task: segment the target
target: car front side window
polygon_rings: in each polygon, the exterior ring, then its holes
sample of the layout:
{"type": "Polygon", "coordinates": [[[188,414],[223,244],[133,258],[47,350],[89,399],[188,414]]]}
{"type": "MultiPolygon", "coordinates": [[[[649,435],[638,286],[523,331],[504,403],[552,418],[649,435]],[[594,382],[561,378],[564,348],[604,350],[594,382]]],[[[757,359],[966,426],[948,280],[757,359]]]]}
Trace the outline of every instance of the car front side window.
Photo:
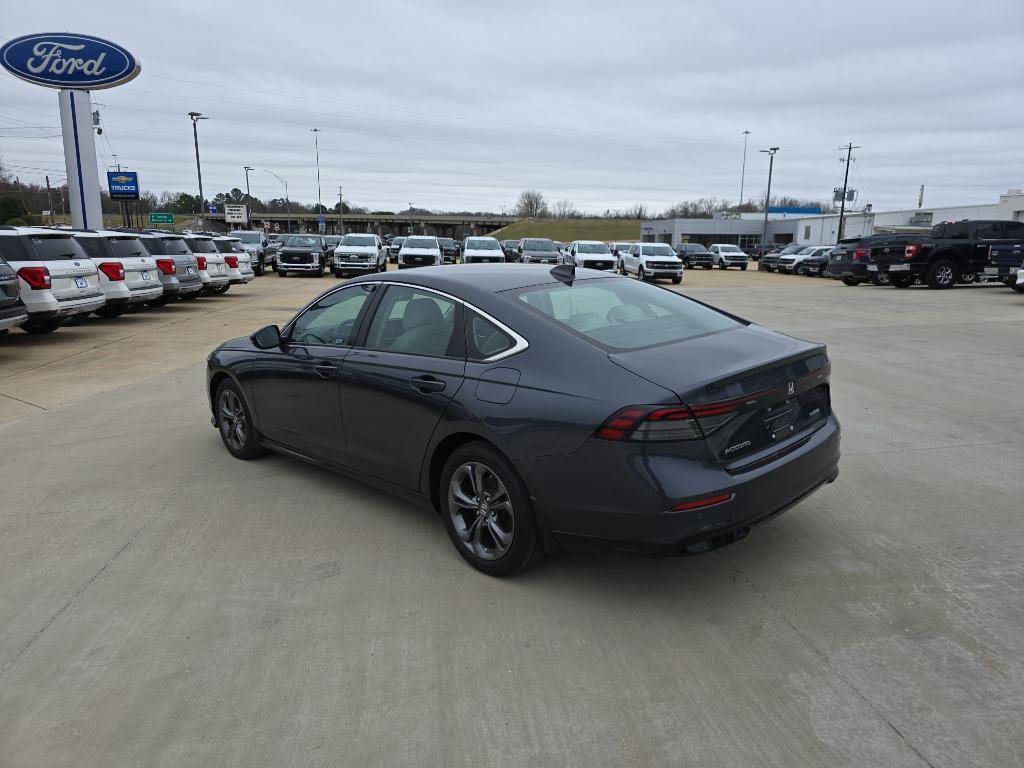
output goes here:
{"type": "Polygon", "coordinates": [[[345,288],[323,297],[309,307],[294,321],[289,334],[289,342],[293,344],[304,345],[349,346],[353,343],[359,316],[375,286],[367,284],[345,288]]]}

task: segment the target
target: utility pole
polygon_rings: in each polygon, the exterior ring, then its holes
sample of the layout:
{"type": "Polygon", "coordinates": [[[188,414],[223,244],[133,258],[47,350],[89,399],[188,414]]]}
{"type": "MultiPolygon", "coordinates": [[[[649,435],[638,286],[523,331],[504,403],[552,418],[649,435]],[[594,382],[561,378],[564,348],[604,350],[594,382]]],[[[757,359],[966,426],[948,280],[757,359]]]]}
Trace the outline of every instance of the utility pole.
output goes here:
{"type": "Polygon", "coordinates": [[[748,138],[751,132],[748,130],[743,131],[744,137],[744,142],[743,159],[741,175],[741,188],[739,200],[739,206],[743,206],[744,199],[745,166],[747,153],[747,146],[748,138]]]}
{"type": "Polygon", "coordinates": [[[193,124],[194,141],[198,180],[199,192],[199,204],[198,223],[201,230],[203,227],[203,222],[205,211],[205,201],[202,184],[200,158],[198,145],[197,122],[204,119],[210,119],[197,112],[189,112],[188,114],[193,124]]]}
{"type": "Polygon", "coordinates": [[[24,190],[20,182],[20,178],[16,176],[15,180],[18,187],[23,207],[27,215],[28,209],[25,197],[24,190]]]}
{"type": "Polygon", "coordinates": [[[848,186],[849,168],[852,155],[852,149],[861,147],[852,145],[851,141],[843,148],[847,149],[847,156],[845,162],[844,184],[843,185],[840,214],[837,237],[837,244],[843,237],[843,231],[845,215],[845,205],[848,186]]]}
{"type": "Polygon", "coordinates": [[[252,212],[251,197],[249,181],[249,172],[256,169],[249,166],[244,166],[246,185],[247,220],[247,225],[251,230],[252,226],[252,212]]]}
{"type": "Polygon", "coordinates": [[[316,163],[318,190],[318,215],[322,214],[323,210],[321,188],[319,161],[318,139],[318,135],[321,129],[317,128],[309,129],[314,133],[315,145],[316,163]]]}
{"type": "Polygon", "coordinates": [[[49,177],[47,174],[45,177],[47,192],[48,204],[48,208],[50,212],[50,221],[51,227],[54,223],[54,213],[51,189],[49,177]]]}
{"type": "Polygon", "coordinates": [[[779,147],[772,147],[767,150],[760,150],[761,153],[769,154],[770,163],[769,168],[768,184],[765,201],[764,219],[761,245],[762,249],[762,255],[766,253],[767,245],[768,212],[770,201],[770,196],[772,179],[774,154],[779,150],[779,147]]]}
{"type": "Polygon", "coordinates": [[[341,188],[339,185],[338,190],[338,234],[345,234],[345,223],[341,216],[344,212],[341,208],[341,188]]]}
{"type": "Polygon", "coordinates": [[[923,204],[923,200],[925,185],[922,184],[920,187],[917,207],[920,209],[923,204]]]}

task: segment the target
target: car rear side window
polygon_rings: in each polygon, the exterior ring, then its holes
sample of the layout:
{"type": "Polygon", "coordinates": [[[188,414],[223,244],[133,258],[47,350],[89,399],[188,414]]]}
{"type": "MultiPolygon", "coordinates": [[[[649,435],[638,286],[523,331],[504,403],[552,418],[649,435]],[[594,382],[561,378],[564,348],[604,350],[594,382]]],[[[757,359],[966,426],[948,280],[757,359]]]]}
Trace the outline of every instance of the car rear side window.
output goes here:
{"type": "Polygon", "coordinates": [[[388,289],[375,312],[366,341],[367,348],[387,351],[436,357],[463,356],[462,334],[455,331],[460,325],[458,307],[455,302],[435,293],[409,287],[391,285],[388,289]]]}
{"type": "Polygon", "coordinates": [[[40,260],[67,260],[88,258],[73,238],[69,236],[54,235],[56,236],[29,236],[28,239],[36,258],[40,260]]]}
{"type": "Polygon", "coordinates": [[[200,239],[191,239],[190,244],[191,250],[195,253],[217,253],[217,250],[212,240],[200,239]]]}
{"type": "Polygon", "coordinates": [[[19,237],[15,236],[7,237],[8,236],[0,237],[0,254],[6,261],[11,262],[30,261],[36,258],[31,254],[27,250],[19,237]]]}
{"type": "Polygon", "coordinates": [[[468,356],[470,360],[483,361],[514,348],[516,342],[511,336],[494,323],[475,312],[470,311],[468,315],[468,356]]]}
{"type": "Polygon", "coordinates": [[[601,347],[610,350],[628,350],[675,342],[736,327],[741,324],[727,315],[686,298],[677,293],[647,284],[620,279],[604,279],[592,281],[577,281],[572,284],[545,285],[518,291],[518,298],[539,313],[601,347]]]}

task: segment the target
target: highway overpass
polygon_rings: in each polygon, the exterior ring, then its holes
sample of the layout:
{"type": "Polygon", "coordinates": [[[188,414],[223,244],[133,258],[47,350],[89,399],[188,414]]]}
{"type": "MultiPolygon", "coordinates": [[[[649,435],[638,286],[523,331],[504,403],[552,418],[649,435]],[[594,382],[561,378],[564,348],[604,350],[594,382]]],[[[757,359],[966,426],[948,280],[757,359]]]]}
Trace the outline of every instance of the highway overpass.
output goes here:
{"type": "MultiPolygon", "coordinates": [[[[475,235],[483,235],[515,222],[517,218],[513,216],[490,215],[485,216],[398,214],[366,214],[348,213],[341,216],[343,232],[371,232],[382,236],[386,234],[402,235],[419,234],[456,238],[475,235]]],[[[283,232],[291,231],[296,232],[316,232],[318,227],[318,214],[302,213],[252,214],[252,224],[254,228],[283,232]]],[[[337,213],[326,213],[324,217],[326,224],[326,233],[338,233],[339,217],[337,213]]],[[[204,218],[208,226],[229,227],[224,222],[224,213],[206,214],[204,218]]]]}

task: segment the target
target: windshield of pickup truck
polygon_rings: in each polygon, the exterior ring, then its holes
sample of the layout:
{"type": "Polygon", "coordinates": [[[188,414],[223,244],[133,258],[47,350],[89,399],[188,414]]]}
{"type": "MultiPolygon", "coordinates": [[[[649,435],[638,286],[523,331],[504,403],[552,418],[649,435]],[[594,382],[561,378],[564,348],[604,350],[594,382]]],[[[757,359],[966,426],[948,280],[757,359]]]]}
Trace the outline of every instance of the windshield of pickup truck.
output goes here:
{"type": "Polygon", "coordinates": [[[466,250],[500,250],[500,246],[498,242],[494,240],[478,239],[472,239],[466,241],[466,250]]]}
{"type": "Polygon", "coordinates": [[[523,239],[522,246],[524,251],[555,252],[558,250],[553,241],[546,239],[523,239]]]}
{"type": "Polygon", "coordinates": [[[438,249],[438,244],[435,238],[411,237],[404,241],[403,247],[421,249],[438,249]]]}
{"type": "Polygon", "coordinates": [[[603,243],[582,243],[577,246],[577,253],[592,254],[610,254],[608,247],[603,243]]]}
{"type": "Polygon", "coordinates": [[[257,232],[233,232],[232,236],[236,237],[243,242],[249,244],[261,244],[263,236],[257,232]]]}
{"type": "Polygon", "coordinates": [[[365,234],[347,234],[341,241],[341,245],[348,246],[374,246],[376,243],[374,236],[365,234]]]}
{"type": "Polygon", "coordinates": [[[675,258],[675,253],[670,246],[663,244],[657,244],[653,245],[643,245],[641,248],[642,255],[651,256],[659,256],[675,258]]]}
{"type": "Polygon", "coordinates": [[[284,243],[284,247],[291,248],[301,248],[316,249],[320,248],[320,243],[319,238],[310,236],[292,235],[287,238],[284,243]]]}

